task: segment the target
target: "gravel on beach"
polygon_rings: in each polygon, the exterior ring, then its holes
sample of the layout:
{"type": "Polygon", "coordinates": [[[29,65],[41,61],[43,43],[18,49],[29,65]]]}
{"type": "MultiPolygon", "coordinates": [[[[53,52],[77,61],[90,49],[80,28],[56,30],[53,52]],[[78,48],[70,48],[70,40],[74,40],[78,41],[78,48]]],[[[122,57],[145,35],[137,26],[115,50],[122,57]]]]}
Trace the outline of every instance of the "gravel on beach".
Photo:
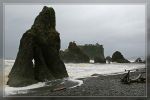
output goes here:
{"type": "MultiPolygon", "coordinates": [[[[115,75],[110,75],[106,76],[96,74],[91,77],[83,78],[79,80],[83,80],[83,84],[80,86],[73,88],[62,88],[60,90],[56,91],[51,91],[55,88],[51,86],[47,86],[35,89],[29,90],[27,93],[23,94],[17,94],[12,96],[146,96],[146,83],[138,83],[124,84],[120,82],[120,78],[124,75],[123,74],[115,75]]],[[[131,74],[132,78],[137,77],[139,73],[134,72],[132,73],[131,74]]],[[[70,82],[68,85],[75,84],[70,82]]],[[[61,86],[63,87],[63,84],[59,84],[61,88],[61,86]]]]}

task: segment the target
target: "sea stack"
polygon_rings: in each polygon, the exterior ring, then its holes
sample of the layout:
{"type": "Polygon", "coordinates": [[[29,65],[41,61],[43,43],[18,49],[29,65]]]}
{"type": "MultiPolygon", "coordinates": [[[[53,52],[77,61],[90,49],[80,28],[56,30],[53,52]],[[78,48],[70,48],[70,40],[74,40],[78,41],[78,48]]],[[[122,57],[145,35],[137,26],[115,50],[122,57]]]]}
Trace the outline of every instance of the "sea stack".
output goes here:
{"type": "Polygon", "coordinates": [[[106,60],[108,63],[109,65],[110,63],[112,60],[112,59],[109,55],[108,57],[107,55],[106,60]]]}
{"type": "Polygon", "coordinates": [[[95,44],[91,44],[79,45],[79,47],[85,54],[89,56],[90,59],[94,60],[95,63],[106,63],[106,60],[104,56],[104,50],[103,45],[101,45],[97,43],[95,44]]]}
{"type": "Polygon", "coordinates": [[[68,62],[75,63],[89,63],[89,59],[90,60],[88,56],[77,46],[75,42],[70,42],[68,47],[69,48],[64,51],[61,51],[60,53],[61,57],[63,60],[65,62],[70,63],[68,62]]]}
{"type": "Polygon", "coordinates": [[[113,53],[112,57],[111,61],[112,59],[112,62],[123,63],[128,63],[130,62],[126,59],[124,57],[121,53],[122,52],[117,51],[113,53]]]}
{"type": "Polygon", "coordinates": [[[59,57],[60,45],[61,40],[60,39],[59,34],[56,30],[55,28],[56,24],[55,17],[55,12],[53,8],[44,6],[44,7],[37,17],[36,18],[33,25],[32,25],[31,29],[30,29],[24,33],[20,41],[19,51],[18,52],[15,62],[11,71],[9,75],[9,79],[7,83],[9,86],[16,87],[20,87],[30,85],[37,82],[41,82],[49,80],[58,79],[66,77],[68,77],[68,75],[65,66],[63,62],[59,57]],[[33,62],[34,59],[34,64],[33,62]]]}
{"type": "Polygon", "coordinates": [[[138,58],[134,61],[137,63],[142,63],[143,62],[141,58],[138,58]]]}

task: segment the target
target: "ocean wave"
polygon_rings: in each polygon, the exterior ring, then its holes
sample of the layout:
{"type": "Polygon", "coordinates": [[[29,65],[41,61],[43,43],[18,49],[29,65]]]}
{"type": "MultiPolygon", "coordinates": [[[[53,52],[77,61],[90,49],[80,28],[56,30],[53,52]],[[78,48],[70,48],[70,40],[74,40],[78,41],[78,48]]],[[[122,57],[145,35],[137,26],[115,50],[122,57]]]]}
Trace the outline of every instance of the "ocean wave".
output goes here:
{"type": "Polygon", "coordinates": [[[56,89],[60,86],[62,85],[63,86],[67,89],[69,89],[77,87],[82,85],[83,83],[83,81],[82,80],[74,79],[68,77],[68,78],[54,80],[52,81],[42,82],[38,82],[38,83],[23,87],[11,87],[7,85],[5,85],[5,96],[13,95],[18,94],[25,94],[29,92],[30,90],[43,87],[48,86],[52,86],[50,87],[57,86],[53,89],[56,89]]]}
{"type": "MultiPolygon", "coordinates": [[[[66,87],[71,89],[82,85],[83,84],[84,84],[82,80],[80,80],[80,78],[93,77],[98,77],[95,75],[96,76],[92,76],[93,74],[108,75],[112,75],[125,73],[125,69],[127,70],[131,70],[136,69],[145,68],[145,64],[131,63],[122,64],[116,63],[107,64],[103,64],[85,63],[65,63],[66,68],[69,75],[69,78],[65,78],[62,80],[60,80],[60,83],[58,81],[58,86],[60,84],[66,87]]],[[[15,94],[19,94],[26,93],[31,89],[39,88],[41,87],[48,86],[52,85],[53,82],[49,81],[50,82],[39,82],[39,83],[24,87],[19,87],[17,88],[13,87],[9,87],[6,83],[8,79],[8,75],[14,63],[14,60],[5,60],[4,71],[5,77],[4,75],[5,83],[5,95],[7,96],[15,94]]],[[[57,81],[59,80],[55,80],[57,81]]]]}
{"type": "Polygon", "coordinates": [[[6,96],[11,95],[18,94],[22,94],[27,93],[29,89],[33,89],[37,88],[44,87],[46,83],[44,82],[38,82],[38,83],[24,87],[10,87],[7,85],[5,85],[5,94],[6,96]]]}

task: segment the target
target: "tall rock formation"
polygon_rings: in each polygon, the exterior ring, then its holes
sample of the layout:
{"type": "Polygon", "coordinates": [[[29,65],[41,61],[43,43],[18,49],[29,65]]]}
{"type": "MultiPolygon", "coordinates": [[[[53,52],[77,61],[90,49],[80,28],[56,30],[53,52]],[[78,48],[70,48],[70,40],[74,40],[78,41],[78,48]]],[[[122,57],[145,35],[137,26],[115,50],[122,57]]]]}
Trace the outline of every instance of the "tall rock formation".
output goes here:
{"type": "Polygon", "coordinates": [[[82,51],[76,44],[75,42],[70,42],[68,47],[69,48],[64,51],[61,51],[60,53],[61,57],[65,63],[66,62],[79,63],[89,63],[89,59],[90,60],[88,56],[83,52],[82,51]]]}
{"type": "Polygon", "coordinates": [[[55,17],[55,12],[53,8],[49,8],[45,6],[44,7],[43,9],[36,18],[33,25],[32,25],[31,29],[30,29],[24,33],[20,41],[19,51],[18,52],[17,57],[14,64],[12,69],[9,75],[9,79],[7,83],[9,86],[18,87],[26,86],[40,81],[40,82],[43,81],[57,79],[61,78],[68,77],[68,75],[64,64],[60,58],[59,56],[60,44],[61,41],[60,40],[59,34],[56,30],[55,28],[56,24],[55,17]],[[34,64],[32,61],[34,58],[34,64]]]}
{"type": "Polygon", "coordinates": [[[112,58],[112,62],[124,63],[128,63],[130,62],[126,59],[124,57],[119,51],[117,51],[113,53],[112,58]]]}

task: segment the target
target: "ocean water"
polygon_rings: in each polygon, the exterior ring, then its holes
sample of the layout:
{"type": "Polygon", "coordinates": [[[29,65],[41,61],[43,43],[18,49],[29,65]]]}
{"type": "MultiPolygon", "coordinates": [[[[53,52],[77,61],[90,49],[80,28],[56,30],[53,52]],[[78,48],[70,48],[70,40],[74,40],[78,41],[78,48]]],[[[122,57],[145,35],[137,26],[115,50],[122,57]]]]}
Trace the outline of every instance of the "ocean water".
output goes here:
{"type": "MultiPolygon", "coordinates": [[[[79,86],[85,83],[81,80],[78,79],[81,78],[89,77],[94,74],[110,75],[119,74],[125,73],[125,70],[132,70],[136,69],[145,68],[145,64],[135,63],[117,63],[105,64],[101,64],[95,63],[94,65],[93,61],[89,61],[92,63],[65,63],[66,68],[69,75],[69,78],[63,80],[68,80],[73,82],[77,82],[78,84],[74,86],[70,87],[71,88],[75,88],[73,87],[79,86]]],[[[32,89],[41,87],[46,86],[46,83],[44,82],[39,82],[39,83],[24,87],[19,87],[17,88],[6,85],[6,83],[8,80],[8,75],[11,70],[12,67],[14,63],[14,60],[5,60],[4,65],[4,85],[5,91],[4,91],[6,96],[7,96],[19,93],[19,94],[23,93],[27,93],[29,89],[32,89]]]]}
{"type": "Polygon", "coordinates": [[[118,63],[104,64],[98,64],[100,63],[94,64],[82,63],[76,64],[72,63],[68,63],[64,65],[66,65],[66,68],[70,77],[73,78],[81,78],[88,77],[94,74],[110,75],[125,73],[125,70],[133,70],[134,72],[134,69],[145,68],[145,64],[133,63],[121,63],[123,64],[118,63]]]}

